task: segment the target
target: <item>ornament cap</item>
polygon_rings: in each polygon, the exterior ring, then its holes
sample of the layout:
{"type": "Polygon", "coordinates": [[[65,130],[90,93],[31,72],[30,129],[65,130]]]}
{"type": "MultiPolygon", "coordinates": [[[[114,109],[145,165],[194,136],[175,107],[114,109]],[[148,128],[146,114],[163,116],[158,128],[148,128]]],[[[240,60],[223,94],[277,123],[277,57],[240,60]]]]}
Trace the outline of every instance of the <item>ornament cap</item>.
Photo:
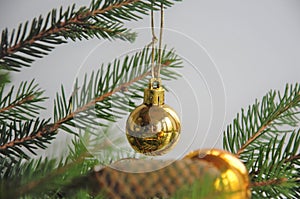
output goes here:
{"type": "Polygon", "coordinates": [[[159,78],[151,78],[149,82],[149,86],[144,91],[144,104],[151,105],[163,105],[164,103],[164,91],[165,91],[161,85],[161,79],[159,78]]]}

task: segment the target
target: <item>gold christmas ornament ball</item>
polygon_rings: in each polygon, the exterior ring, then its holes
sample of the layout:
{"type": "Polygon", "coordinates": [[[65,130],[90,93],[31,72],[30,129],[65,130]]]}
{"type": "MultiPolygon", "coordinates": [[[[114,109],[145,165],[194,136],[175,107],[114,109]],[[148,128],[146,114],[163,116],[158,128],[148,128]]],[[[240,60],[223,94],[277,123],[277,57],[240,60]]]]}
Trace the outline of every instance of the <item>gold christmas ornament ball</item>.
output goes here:
{"type": "Polygon", "coordinates": [[[149,87],[145,89],[144,96],[144,103],[131,112],[127,120],[126,125],[126,135],[129,142],[132,148],[136,151],[143,154],[148,155],[162,155],[168,152],[175,146],[178,141],[181,127],[179,118],[175,111],[170,107],[164,103],[164,89],[160,85],[160,80],[154,79],[150,80],[149,87]]]}
{"type": "Polygon", "coordinates": [[[244,164],[236,157],[232,154],[228,152],[222,150],[216,149],[209,149],[205,150],[197,150],[188,154],[183,158],[197,159],[209,162],[213,164],[220,172],[220,177],[215,180],[214,184],[214,188],[215,186],[216,193],[220,193],[220,195],[225,196],[222,198],[229,199],[250,199],[251,197],[250,184],[249,175],[247,170],[244,164]]]}

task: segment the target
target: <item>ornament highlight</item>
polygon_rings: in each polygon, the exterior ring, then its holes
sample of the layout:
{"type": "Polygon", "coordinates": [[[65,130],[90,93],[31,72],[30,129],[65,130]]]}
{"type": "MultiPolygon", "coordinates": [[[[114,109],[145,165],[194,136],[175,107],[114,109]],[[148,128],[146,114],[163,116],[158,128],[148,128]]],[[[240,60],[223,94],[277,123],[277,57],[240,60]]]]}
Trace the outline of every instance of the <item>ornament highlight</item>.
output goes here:
{"type": "Polygon", "coordinates": [[[220,177],[215,180],[214,184],[214,188],[215,186],[216,193],[220,193],[226,199],[251,199],[251,192],[249,187],[250,185],[248,172],[244,164],[236,157],[232,154],[228,152],[222,150],[214,149],[208,149],[206,150],[199,150],[193,151],[186,155],[183,159],[197,159],[208,162],[212,163],[220,172],[220,177]]]}
{"type": "Polygon", "coordinates": [[[166,153],[172,149],[176,144],[178,140],[180,133],[181,127],[179,118],[175,111],[170,107],[164,103],[164,90],[161,85],[161,81],[160,78],[152,78],[149,83],[149,87],[144,90],[144,102],[134,110],[132,111],[127,120],[126,125],[126,135],[129,142],[133,149],[138,152],[147,155],[162,155],[166,153]]]}

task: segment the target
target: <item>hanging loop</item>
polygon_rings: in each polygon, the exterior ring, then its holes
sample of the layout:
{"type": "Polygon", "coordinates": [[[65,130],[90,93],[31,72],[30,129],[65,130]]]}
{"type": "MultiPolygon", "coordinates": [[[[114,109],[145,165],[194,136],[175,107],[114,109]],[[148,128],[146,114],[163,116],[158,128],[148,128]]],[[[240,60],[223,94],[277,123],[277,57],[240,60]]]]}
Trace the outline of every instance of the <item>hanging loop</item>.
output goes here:
{"type": "Polygon", "coordinates": [[[161,78],[152,78],[150,79],[149,88],[152,89],[157,89],[161,87],[161,78]]]}

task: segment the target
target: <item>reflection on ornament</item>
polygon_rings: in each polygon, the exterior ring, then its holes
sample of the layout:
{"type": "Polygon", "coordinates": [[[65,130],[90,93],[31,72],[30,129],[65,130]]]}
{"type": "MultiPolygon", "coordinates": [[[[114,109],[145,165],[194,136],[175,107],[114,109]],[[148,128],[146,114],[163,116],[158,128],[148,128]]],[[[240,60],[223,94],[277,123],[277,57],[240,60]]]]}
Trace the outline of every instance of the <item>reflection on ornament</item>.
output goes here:
{"type": "Polygon", "coordinates": [[[149,87],[145,89],[144,94],[144,103],[136,108],[129,116],[127,120],[126,127],[126,132],[127,138],[130,144],[134,150],[140,153],[147,155],[161,155],[166,153],[174,147],[178,140],[180,132],[181,127],[179,119],[175,111],[170,107],[164,103],[164,90],[161,86],[161,82],[159,78],[152,78],[149,83],[149,87]]]}
{"type": "Polygon", "coordinates": [[[248,172],[244,164],[237,158],[234,155],[222,150],[214,149],[207,150],[200,150],[194,151],[185,156],[185,158],[196,159],[203,160],[212,163],[221,173],[219,178],[217,178],[214,184],[216,193],[220,193],[226,199],[247,199],[251,198],[251,192],[249,186],[249,179],[248,172]]]}

